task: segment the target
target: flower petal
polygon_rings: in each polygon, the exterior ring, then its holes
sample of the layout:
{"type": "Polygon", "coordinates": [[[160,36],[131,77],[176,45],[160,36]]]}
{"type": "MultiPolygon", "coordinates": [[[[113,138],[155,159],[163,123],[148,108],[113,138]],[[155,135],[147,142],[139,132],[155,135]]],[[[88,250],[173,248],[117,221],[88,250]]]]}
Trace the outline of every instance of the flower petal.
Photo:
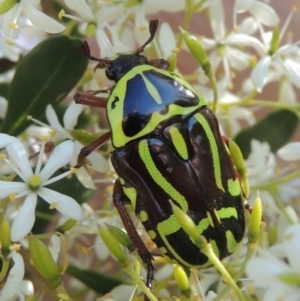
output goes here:
{"type": "Polygon", "coordinates": [[[159,43],[162,53],[162,57],[166,59],[172,54],[171,52],[176,46],[176,42],[174,34],[169,24],[165,22],[161,25],[158,37],[159,41],[159,43]]]}
{"type": "Polygon", "coordinates": [[[82,18],[86,21],[88,22],[93,20],[93,12],[90,6],[87,5],[86,0],[64,0],[65,4],[71,9],[77,12],[80,16],[82,18]]]}
{"type": "Polygon", "coordinates": [[[64,215],[65,215],[70,218],[76,220],[82,220],[83,218],[83,213],[82,209],[78,203],[72,198],[68,196],[47,188],[45,187],[41,187],[38,192],[38,195],[44,199],[44,200],[50,204],[57,203],[56,209],[64,215]]]}
{"type": "Polygon", "coordinates": [[[62,247],[62,239],[61,235],[53,234],[50,239],[49,251],[50,251],[54,261],[57,263],[58,258],[62,247]]]}
{"type": "Polygon", "coordinates": [[[96,171],[104,173],[105,172],[112,171],[108,162],[99,152],[95,151],[96,152],[92,152],[87,158],[92,166],[92,169],[96,170],[96,171]]]}
{"type": "Polygon", "coordinates": [[[219,41],[225,37],[225,28],[224,11],[223,4],[219,2],[216,2],[210,6],[208,10],[209,12],[209,18],[211,26],[215,40],[219,41]]]}
{"type": "Polygon", "coordinates": [[[278,25],[280,20],[277,14],[274,9],[270,6],[262,2],[254,0],[252,5],[249,10],[258,21],[264,25],[274,27],[278,25]]]}
{"type": "Polygon", "coordinates": [[[35,211],[37,200],[37,194],[32,192],[26,196],[26,198],[23,204],[11,226],[11,240],[14,242],[19,241],[27,235],[31,230],[35,221],[35,211]]]}
{"type": "Polygon", "coordinates": [[[283,160],[290,161],[299,160],[300,158],[300,142],[292,142],[287,144],[278,150],[277,153],[283,160]]]}
{"type": "Polygon", "coordinates": [[[238,71],[242,71],[249,67],[250,59],[251,61],[251,56],[243,51],[240,50],[236,48],[231,47],[227,47],[227,57],[232,68],[238,71]]]}
{"type": "Polygon", "coordinates": [[[269,56],[267,56],[261,59],[253,70],[251,74],[251,79],[258,92],[261,92],[263,88],[266,83],[268,78],[269,66],[271,63],[271,57],[269,56]]]}
{"type": "Polygon", "coordinates": [[[147,14],[151,14],[159,12],[160,10],[165,11],[170,13],[179,11],[184,10],[185,6],[185,1],[181,0],[171,1],[173,0],[147,0],[143,1],[145,4],[145,12],[146,10],[147,14]]]}
{"type": "Polygon", "coordinates": [[[2,134],[1,132],[0,137],[0,148],[3,148],[7,146],[17,140],[15,137],[5,134],[2,134]]]}
{"type": "Polygon", "coordinates": [[[99,26],[96,31],[96,38],[98,45],[101,45],[101,56],[104,57],[108,57],[116,53],[117,51],[113,45],[112,44],[103,28],[99,28],[99,26]]]}
{"type": "Polygon", "coordinates": [[[65,138],[71,139],[72,137],[68,131],[61,125],[59,121],[56,113],[52,106],[52,105],[48,104],[46,108],[46,117],[51,127],[52,128],[57,130],[57,139],[63,139],[61,140],[67,139],[65,138]]]}
{"type": "Polygon", "coordinates": [[[20,182],[1,181],[0,182],[0,199],[7,197],[12,193],[17,194],[18,194],[27,190],[28,190],[28,187],[26,183],[20,182]]]}
{"type": "Polygon", "coordinates": [[[27,296],[30,296],[34,294],[34,287],[32,282],[28,280],[23,280],[21,285],[21,289],[23,293],[27,296]]]}
{"type": "Polygon", "coordinates": [[[96,187],[92,178],[89,172],[84,168],[81,168],[76,171],[76,175],[78,179],[85,188],[91,189],[95,190],[96,188],[96,187]]]}
{"type": "Polygon", "coordinates": [[[289,78],[292,82],[297,88],[300,88],[300,64],[291,59],[290,59],[281,60],[281,61],[286,70],[287,74],[289,78]]]}
{"type": "Polygon", "coordinates": [[[58,33],[62,32],[65,28],[65,26],[64,26],[48,16],[35,8],[30,2],[31,1],[25,0],[24,2],[24,6],[23,11],[24,13],[36,28],[40,28],[39,29],[49,33],[58,33]]]}
{"type": "Polygon", "coordinates": [[[14,143],[9,144],[6,148],[8,154],[11,161],[13,161],[17,166],[21,172],[23,174],[19,174],[19,175],[23,180],[24,182],[28,182],[33,173],[28,159],[28,155],[24,146],[18,139],[14,139],[14,143]]]}
{"type": "Polygon", "coordinates": [[[286,229],[284,236],[284,242],[286,255],[288,259],[288,261],[291,267],[296,271],[300,271],[300,263],[299,259],[300,249],[300,223],[292,225],[286,229]]]}
{"type": "Polygon", "coordinates": [[[42,170],[39,174],[43,182],[49,179],[53,174],[56,171],[70,162],[72,156],[74,152],[74,145],[73,141],[69,140],[68,140],[64,142],[55,147],[53,151],[50,155],[48,160],[46,164],[42,170]]]}
{"type": "Polygon", "coordinates": [[[252,5],[254,0],[235,0],[235,9],[237,13],[243,13],[247,11],[252,5]]]}
{"type": "Polygon", "coordinates": [[[243,20],[242,21],[239,25],[239,32],[250,36],[254,35],[254,33],[258,30],[258,26],[257,23],[253,17],[248,17],[243,20]]]}
{"type": "Polygon", "coordinates": [[[242,33],[238,33],[234,34],[230,34],[226,39],[227,44],[243,46],[249,47],[253,47],[258,53],[261,56],[265,55],[265,47],[261,41],[260,41],[256,38],[246,34],[242,33]]]}
{"type": "Polygon", "coordinates": [[[63,122],[66,130],[73,130],[77,123],[79,115],[80,115],[85,107],[84,105],[78,104],[73,101],[68,107],[63,117],[63,122]]]}
{"type": "Polygon", "coordinates": [[[19,292],[25,272],[24,266],[24,262],[22,257],[19,253],[15,252],[13,252],[8,256],[11,257],[14,263],[12,267],[9,272],[7,280],[4,286],[1,291],[0,296],[0,300],[3,301],[9,301],[13,300],[13,297],[19,292]]]}
{"type": "Polygon", "coordinates": [[[265,250],[260,250],[260,257],[252,257],[248,263],[246,270],[246,272],[250,278],[254,280],[261,287],[267,284],[274,283],[279,278],[277,278],[279,274],[289,271],[289,266],[276,257],[270,252],[265,250]]]}

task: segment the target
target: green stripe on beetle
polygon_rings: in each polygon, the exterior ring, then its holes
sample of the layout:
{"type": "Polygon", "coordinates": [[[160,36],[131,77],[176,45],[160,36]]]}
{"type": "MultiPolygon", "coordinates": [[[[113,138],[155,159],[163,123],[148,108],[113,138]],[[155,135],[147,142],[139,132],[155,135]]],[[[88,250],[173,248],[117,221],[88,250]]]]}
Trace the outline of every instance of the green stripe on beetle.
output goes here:
{"type": "Polygon", "coordinates": [[[222,183],[221,168],[220,160],[219,155],[219,149],[213,132],[207,120],[199,113],[198,113],[194,115],[194,116],[204,129],[206,133],[209,140],[210,146],[211,152],[212,150],[213,166],[216,183],[217,186],[220,190],[225,191],[225,190],[222,183]]]}
{"type": "Polygon", "coordinates": [[[170,133],[173,144],[178,153],[181,157],[184,160],[188,160],[188,153],[187,146],[185,142],[184,138],[177,127],[173,126],[172,125],[169,129],[169,133],[170,133]]]}
{"type": "Polygon", "coordinates": [[[169,195],[172,200],[176,201],[181,208],[186,213],[188,209],[188,205],[186,200],[184,196],[177,191],[172,185],[170,182],[169,183],[156,166],[152,158],[149,148],[147,140],[141,140],[139,143],[139,154],[148,171],[152,178],[157,184],[160,187],[169,195]]]}

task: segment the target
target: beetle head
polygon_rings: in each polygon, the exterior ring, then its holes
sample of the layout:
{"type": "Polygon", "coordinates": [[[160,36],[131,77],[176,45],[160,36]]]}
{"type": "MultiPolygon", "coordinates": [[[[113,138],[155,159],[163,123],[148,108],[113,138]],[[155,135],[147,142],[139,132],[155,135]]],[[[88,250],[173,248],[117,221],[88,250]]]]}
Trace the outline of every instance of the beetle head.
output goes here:
{"type": "Polygon", "coordinates": [[[133,53],[129,54],[119,54],[115,59],[103,58],[98,58],[91,55],[89,46],[87,42],[85,41],[78,47],[78,51],[83,55],[87,57],[91,60],[99,61],[95,69],[99,68],[106,69],[106,74],[107,78],[116,82],[125,74],[134,67],[140,65],[148,64],[161,69],[167,69],[169,65],[167,61],[163,59],[153,60],[149,61],[146,57],[140,54],[149,43],[151,43],[154,38],[158,25],[158,20],[157,19],[153,20],[150,20],[149,27],[150,36],[146,42],[133,53]]]}

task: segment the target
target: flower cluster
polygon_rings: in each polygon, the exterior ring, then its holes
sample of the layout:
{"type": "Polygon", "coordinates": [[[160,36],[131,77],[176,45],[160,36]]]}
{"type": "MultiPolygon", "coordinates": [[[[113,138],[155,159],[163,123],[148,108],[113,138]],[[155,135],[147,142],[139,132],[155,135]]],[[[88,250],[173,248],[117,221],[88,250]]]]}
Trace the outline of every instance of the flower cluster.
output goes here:
{"type": "MultiPolygon", "coordinates": [[[[84,0],[41,1],[37,0],[1,0],[0,5],[0,284],[0,301],[29,300],[81,300],[116,301],[149,300],[230,300],[295,301],[300,299],[300,265],[297,257],[300,252],[300,173],[298,164],[300,159],[299,115],[300,103],[300,42],[298,38],[299,14],[297,7],[284,3],[282,12],[276,0],[236,0],[229,2],[218,0],[128,0],[124,1],[84,0]],[[223,219],[232,220],[244,214],[235,209],[236,204],[229,199],[231,214],[220,199],[199,198],[204,204],[188,204],[176,185],[195,185],[178,173],[178,179],[172,178],[177,167],[168,165],[175,156],[193,169],[197,160],[185,142],[193,135],[187,127],[182,132],[175,126],[162,132],[165,119],[181,113],[185,121],[197,111],[188,111],[188,118],[175,102],[152,114],[141,99],[137,107],[133,107],[127,97],[119,97],[131,89],[130,85],[115,88],[110,78],[118,80],[119,69],[105,72],[105,68],[122,53],[130,54],[143,52],[153,66],[164,69],[168,60],[171,76],[190,83],[217,117],[224,142],[218,145],[212,136],[216,131],[203,122],[203,133],[194,139],[204,153],[212,153],[211,166],[197,162],[198,166],[205,166],[208,178],[212,174],[216,181],[207,191],[215,187],[235,197],[239,194],[245,203],[246,234],[233,253],[221,262],[217,256],[226,251],[218,249],[218,238],[208,240],[207,229],[215,227],[224,237],[222,245],[230,251],[235,245],[234,234],[224,229],[223,219]],[[138,153],[147,159],[136,158],[136,162],[126,161],[127,150],[117,152],[127,170],[142,160],[152,180],[145,192],[133,181],[121,178],[115,171],[120,165],[111,155],[119,139],[129,143],[153,134],[163,136],[162,141],[172,140],[175,147],[171,159],[162,152],[156,162],[152,159],[149,149],[140,143],[138,153]],[[167,239],[180,229],[199,250],[199,256],[207,256],[210,268],[185,267],[163,255],[178,251],[167,239]],[[154,204],[142,198],[156,185],[172,198],[168,201],[173,214],[164,211],[154,222],[148,218],[154,204]],[[231,156],[230,161],[237,176],[234,182],[218,164],[226,161],[220,152],[225,149],[231,156]],[[141,120],[142,125],[131,122],[140,111],[147,112],[149,120],[141,120]],[[164,171],[172,177],[164,177],[155,162],[169,167],[164,171]],[[159,19],[158,30],[150,25],[150,19],[159,19]],[[153,244],[159,233],[163,247],[153,244]],[[189,207],[202,208],[194,217],[189,207]],[[152,131],[143,131],[150,119],[152,131]],[[131,112],[123,104],[128,101],[131,112]],[[146,231],[142,224],[154,229],[146,231]],[[88,44],[79,44],[88,39],[88,44]]],[[[160,92],[148,77],[139,75],[157,105],[163,103],[160,92]]],[[[205,173],[194,169],[193,179],[205,173]]],[[[206,180],[198,184],[204,192],[206,180]]],[[[139,96],[142,85],[135,88],[139,96]]],[[[129,146],[133,154],[137,147],[129,146]]]]}

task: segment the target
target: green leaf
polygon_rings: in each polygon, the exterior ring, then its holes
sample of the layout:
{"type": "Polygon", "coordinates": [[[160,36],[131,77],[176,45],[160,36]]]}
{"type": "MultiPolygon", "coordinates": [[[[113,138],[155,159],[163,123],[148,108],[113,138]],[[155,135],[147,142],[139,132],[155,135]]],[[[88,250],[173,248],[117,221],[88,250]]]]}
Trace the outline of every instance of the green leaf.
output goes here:
{"type": "Polygon", "coordinates": [[[0,96],[4,97],[6,99],[8,98],[9,84],[7,83],[0,83],[0,96]]]}
{"type": "Polygon", "coordinates": [[[236,136],[234,140],[239,146],[243,154],[244,158],[248,157],[251,151],[251,140],[254,139],[258,140],[262,142],[267,142],[270,146],[272,152],[276,152],[279,148],[285,145],[289,140],[293,134],[298,125],[299,120],[296,114],[288,110],[282,109],[271,113],[257,123],[253,126],[242,131],[236,136]]]}
{"type": "Polygon", "coordinates": [[[66,272],[76,278],[95,291],[103,295],[108,293],[115,287],[121,284],[124,284],[124,282],[116,278],[109,277],[105,275],[92,270],[78,268],[78,267],[71,265],[69,265],[66,272]]]}
{"type": "Polygon", "coordinates": [[[1,131],[15,136],[19,134],[29,126],[31,122],[27,120],[27,116],[30,115],[38,119],[43,117],[47,104],[55,104],[63,100],[80,79],[86,69],[88,60],[77,52],[76,47],[81,41],[78,39],[70,38],[64,35],[60,35],[48,39],[42,42],[32,50],[22,59],[17,67],[16,72],[9,89],[8,94],[8,99],[9,103],[6,118],[2,125],[1,131]]]}
{"type": "Polygon", "coordinates": [[[0,59],[0,74],[4,73],[13,68],[14,68],[17,63],[4,58],[0,59]]]}

